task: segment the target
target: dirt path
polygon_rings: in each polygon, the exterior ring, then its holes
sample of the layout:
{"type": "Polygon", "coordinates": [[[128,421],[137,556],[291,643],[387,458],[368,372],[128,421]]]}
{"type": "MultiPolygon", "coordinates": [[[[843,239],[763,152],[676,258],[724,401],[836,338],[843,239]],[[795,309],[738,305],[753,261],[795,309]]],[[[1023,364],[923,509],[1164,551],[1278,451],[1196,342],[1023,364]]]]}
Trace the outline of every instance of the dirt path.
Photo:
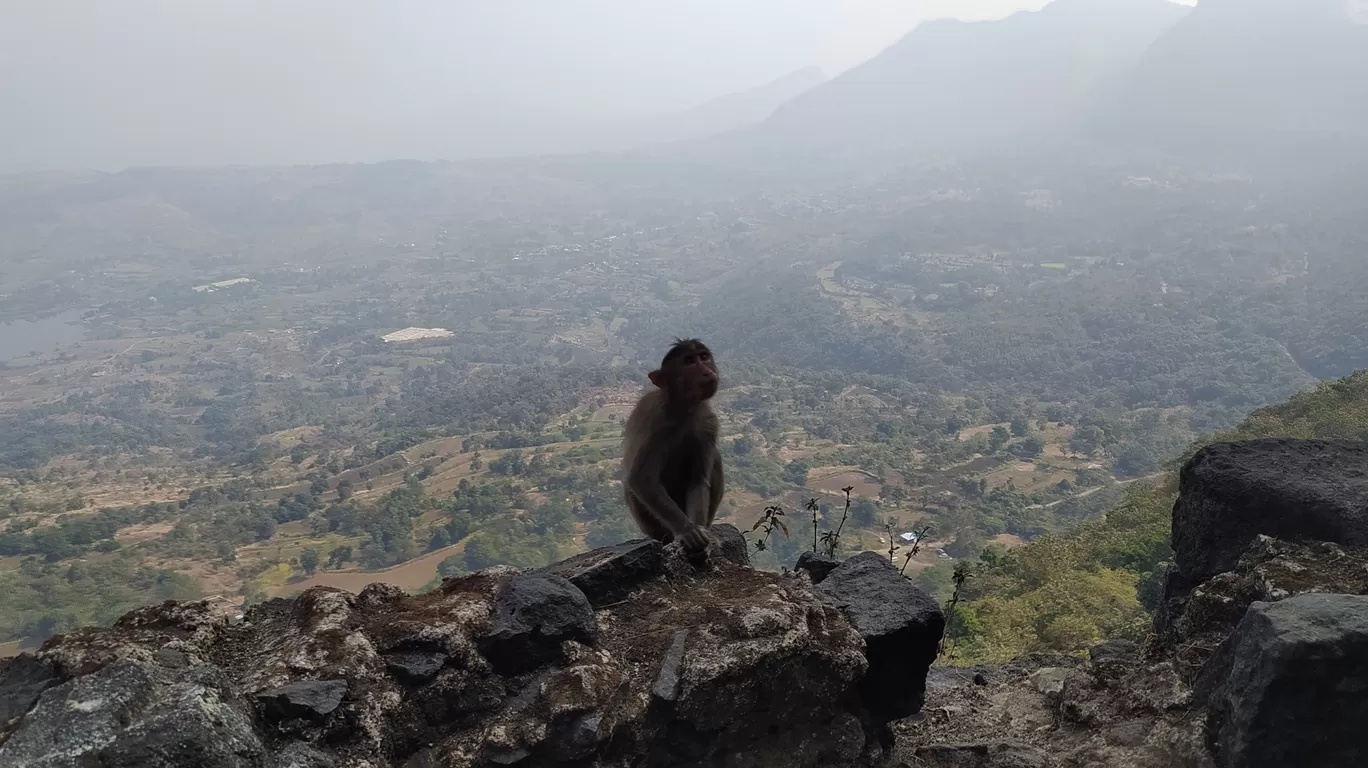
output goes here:
{"type": "MultiPolygon", "coordinates": [[[[1038,504],[1029,506],[1030,509],[1047,508],[1051,508],[1069,500],[1084,498],[1093,494],[1110,486],[1098,486],[1078,494],[1043,505],[1038,504]]],[[[1121,486],[1125,486],[1136,482],[1155,479],[1165,476],[1167,472],[1158,472],[1150,475],[1128,479],[1129,480],[1118,481],[1117,485],[1121,486]]]]}
{"type": "Polygon", "coordinates": [[[296,594],[314,586],[327,586],[342,589],[356,594],[372,583],[380,582],[392,584],[410,592],[419,589],[437,577],[439,564],[445,559],[464,552],[463,541],[393,567],[379,571],[340,571],[322,572],[303,580],[283,585],[271,591],[271,597],[284,597],[296,594]]]}

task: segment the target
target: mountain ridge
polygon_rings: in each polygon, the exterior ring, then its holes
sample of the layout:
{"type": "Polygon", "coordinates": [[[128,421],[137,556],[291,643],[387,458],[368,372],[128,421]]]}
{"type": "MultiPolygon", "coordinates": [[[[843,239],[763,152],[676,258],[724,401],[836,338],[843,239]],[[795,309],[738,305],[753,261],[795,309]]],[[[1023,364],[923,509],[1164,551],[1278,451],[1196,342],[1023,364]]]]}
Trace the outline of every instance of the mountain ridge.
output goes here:
{"type": "Polygon", "coordinates": [[[1018,13],[999,21],[967,22],[945,19],[924,23],[873,59],[782,105],[758,132],[766,140],[781,140],[797,146],[824,147],[873,141],[892,147],[936,143],[949,147],[972,145],[1054,130],[1065,124],[1097,85],[1138,58],[1161,33],[1189,12],[1189,8],[1162,0],[1128,0],[1121,9],[1085,0],[1061,0],[1039,11],[1018,13]]]}

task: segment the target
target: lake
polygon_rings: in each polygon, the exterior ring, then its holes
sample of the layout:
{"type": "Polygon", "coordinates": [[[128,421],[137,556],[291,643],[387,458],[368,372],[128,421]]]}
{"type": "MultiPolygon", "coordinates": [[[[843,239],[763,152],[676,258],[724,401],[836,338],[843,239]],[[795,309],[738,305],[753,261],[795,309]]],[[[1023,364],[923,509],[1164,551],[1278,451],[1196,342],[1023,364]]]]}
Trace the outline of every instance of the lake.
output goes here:
{"type": "Polygon", "coordinates": [[[26,356],[32,352],[48,352],[60,345],[70,344],[85,339],[87,330],[80,322],[85,309],[75,309],[37,320],[0,320],[0,361],[26,356]]]}

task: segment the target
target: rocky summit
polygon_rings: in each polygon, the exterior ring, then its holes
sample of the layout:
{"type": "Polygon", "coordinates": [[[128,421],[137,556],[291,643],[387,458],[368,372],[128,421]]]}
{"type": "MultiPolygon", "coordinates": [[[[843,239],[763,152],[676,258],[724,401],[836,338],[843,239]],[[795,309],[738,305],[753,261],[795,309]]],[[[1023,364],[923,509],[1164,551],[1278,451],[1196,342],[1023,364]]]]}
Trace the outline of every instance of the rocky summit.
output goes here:
{"type": "Polygon", "coordinates": [[[1361,442],[1266,439],[1204,447],[1183,468],[1172,520],[1174,560],[1149,643],[1110,641],[1093,648],[1086,658],[1031,656],[1001,666],[932,670],[927,681],[925,706],[917,716],[897,722],[896,762],[911,768],[1039,768],[1101,766],[1120,768],[1268,768],[1294,766],[1344,768],[1368,764],[1368,696],[1368,559],[1364,480],[1368,475],[1368,453],[1361,442]]]}
{"type": "Polygon", "coordinates": [[[716,543],[705,560],[691,560],[677,548],[639,540],[599,549],[530,573],[501,567],[458,578],[417,596],[377,583],[356,595],[326,587],[252,606],[240,621],[226,620],[203,603],[167,603],[130,612],[113,626],[60,636],[0,666],[0,765],[10,768],[77,766],[259,766],[263,768],[498,766],[886,766],[890,768],[1259,768],[1296,765],[1344,768],[1368,763],[1368,540],[1362,496],[1368,461],[1361,443],[1299,440],[1262,440],[1203,448],[1183,468],[1173,515],[1173,564],[1148,642],[1106,641],[1083,656],[1027,656],[1001,666],[932,667],[946,621],[938,605],[874,552],[839,562],[808,556],[792,574],[751,569],[740,533],[730,526],[714,527],[716,543]]]}
{"type": "Polygon", "coordinates": [[[779,574],[749,568],[743,539],[734,527],[716,526],[717,545],[703,563],[690,561],[676,548],[639,540],[594,551],[532,573],[502,567],[450,580],[427,594],[409,595],[387,584],[373,584],[357,595],[325,587],[252,606],[239,622],[229,622],[201,603],[167,603],[134,611],[110,627],[54,637],[34,655],[23,654],[0,667],[0,764],[10,768],[73,766],[413,766],[857,766],[884,761],[893,747],[888,722],[914,713],[944,625],[940,608],[877,556],[858,557],[834,569],[819,592],[805,573],[779,574]]]}

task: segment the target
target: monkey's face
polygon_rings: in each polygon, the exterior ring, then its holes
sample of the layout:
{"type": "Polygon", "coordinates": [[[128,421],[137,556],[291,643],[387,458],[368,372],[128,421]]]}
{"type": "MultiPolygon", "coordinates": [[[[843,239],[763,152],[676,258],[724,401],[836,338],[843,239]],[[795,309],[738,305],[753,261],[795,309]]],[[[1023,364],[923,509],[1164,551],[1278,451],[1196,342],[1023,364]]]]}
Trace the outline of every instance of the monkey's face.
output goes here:
{"type": "Polygon", "coordinates": [[[667,390],[671,397],[689,404],[695,404],[711,399],[718,391],[720,379],[715,361],[707,348],[702,347],[690,351],[672,360],[660,371],[652,375],[653,382],[667,390]]]}

